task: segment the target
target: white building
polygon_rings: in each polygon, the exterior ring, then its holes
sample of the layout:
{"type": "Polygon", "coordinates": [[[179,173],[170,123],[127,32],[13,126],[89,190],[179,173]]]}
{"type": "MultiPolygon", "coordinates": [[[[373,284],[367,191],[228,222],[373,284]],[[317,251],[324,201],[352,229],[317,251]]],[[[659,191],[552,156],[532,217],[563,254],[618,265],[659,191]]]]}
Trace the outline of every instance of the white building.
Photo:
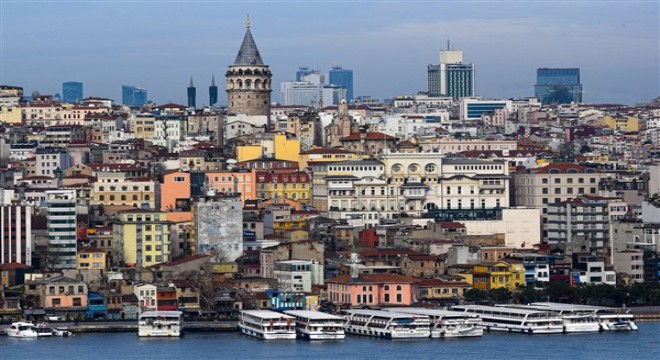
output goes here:
{"type": "Polygon", "coordinates": [[[46,192],[47,221],[48,237],[48,252],[47,257],[48,267],[52,269],[71,269],[76,267],[77,242],[76,201],[76,194],[75,190],[51,190],[46,192]]]}
{"type": "Polygon", "coordinates": [[[243,220],[242,203],[240,198],[225,198],[227,199],[209,200],[205,201],[201,200],[196,203],[194,212],[195,232],[197,239],[197,250],[199,254],[207,254],[215,256],[213,261],[217,262],[234,261],[243,254],[243,220]]]}
{"type": "Polygon", "coordinates": [[[32,266],[32,260],[33,240],[32,235],[32,222],[31,222],[33,210],[31,206],[0,206],[0,264],[13,263],[20,263],[32,266]]]}
{"type": "Polygon", "coordinates": [[[274,273],[275,277],[278,281],[278,290],[285,292],[310,292],[313,284],[319,284],[318,279],[320,274],[322,280],[322,268],[316,262],[305,260],[288,260],[286,261],[279,261],[274,263],[274,273]],[[319,267],[321,271],[319,272],[319,267]]]}

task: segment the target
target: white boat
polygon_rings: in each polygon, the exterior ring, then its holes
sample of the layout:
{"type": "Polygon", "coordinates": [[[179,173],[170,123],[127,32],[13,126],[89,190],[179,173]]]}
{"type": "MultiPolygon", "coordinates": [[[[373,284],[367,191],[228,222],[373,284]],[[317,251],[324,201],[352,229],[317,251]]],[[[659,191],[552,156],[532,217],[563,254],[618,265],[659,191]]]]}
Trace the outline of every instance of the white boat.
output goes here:
{"type": "Polygon", "coordinates": [[[283,313],[294,317],[297,335],[302,338],[310,340],[336,340],[345,338],[345,332],[343,326],[345,320],[341,317],[317,311],[299,310],[288,310],[283,313]]]}
{"type": "Polygon", "coordinates": [[[483,335],[483,328],[480,326],[482,321],[478,314],[460,313],[453,311],[437,309],[429,309],[418,307],[411,307],[409,308],[385,308],[384,310],[408,314],[429,316],[430,322],[431,338],[470,337],[477,337],[483,335]]]}
{"type": "Polygon", "coordinates": [[[629,309],[586,305],[562,304],[547,302],[538,302],[531,305],[548,308],[554,306],[558,306],[565,305],[579,311],[592,311],[602,331],[634,331],[638,330],[638,327],[634,321],[634,315],[629,313],[629,309]]]}
{"type": "Polygon", "coordinates": [[[477,314],[481,316],[482,322],[481,326],[487,330],[514,332],[530,334],[543,334],[562,333],[564,329],[563,322],[561,317],[549,311],[545,311],[513,308],[491,306],[475,305],[458,305],[452,306],[451,310],[466,313],[477,314]]]}
{"type": "Polygon", "coordinates": [[[138,336],[143,337],[180,337],[183,331],[183,314],[179,311],[146,311],[139,315],[138,326],[138,336]]]}
{"type": "Polygon", "coordinates": [[[52,330],[54,332],[52,332],[54,336],[63,337],[68,337],[73,336],[73,333],[66,328],[62,327],[59,327],[52,330]]]}
{"type": "Polygon", "coordinates": [[[34,328],[38,335],[38,337],[49,337],[53,336],[53,329],[46,323],[38,323],[34,328]]]}
{"type": "Polygon", "coordinates": [[[430,321],[428,316],[407,314],[390,311],[378,310],[343,310],[345,322],[344,328],[347,333],[354,334],[381,337],[391,339],[418,338],[426,338],[430,337],[430,321]]]}
{"type": "Polygon", "coordinates": [[[554,303],[534,303],[527,305],[495,305],[498,306],[513,307],[518,308],[545,311],[550,311],[558,315],[562,318],[565,333],[592,332],[597,332],[601,330],[601,328],[594,309],[586,309],[572,304],[554,303]]]}
{"type": "Polygon", "coordinates": [[[6,331],[7,335],[11,337],[26,338],[36,338],[39,336],[35,326],[31,323],[27,322],[14,322],[6,331]]]}
{"type": "Polygon", "coordinates": [[[242,310],[238,325],[242,333],[259,338],[268,340],[275,339],[296,339],[296,329],[294,319],[292,316],[268,310],[242,310]]]}

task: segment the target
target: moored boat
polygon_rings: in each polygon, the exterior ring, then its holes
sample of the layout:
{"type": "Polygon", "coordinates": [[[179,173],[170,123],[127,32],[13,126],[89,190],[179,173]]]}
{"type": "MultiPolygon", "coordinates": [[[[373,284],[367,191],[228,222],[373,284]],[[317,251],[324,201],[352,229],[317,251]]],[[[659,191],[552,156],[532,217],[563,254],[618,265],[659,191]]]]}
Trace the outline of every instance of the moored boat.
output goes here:
{"type": "Polygon", "coordinates": [[[543,334],[562,333],[564,328],[562,319],[557,315],[549,311],[544,311],[480,305],[458,305],[450,307],[452,311],[477,314],[481,316],[482,322],[481,326],[487,330],[514,332],[529,334],[543,334]]]}
{"type": "Polygon", "coordinates": [[[567,305],[574,309],[582,311],[592,311],[602,331],[634,331],[638,330],[638,327],[634,321],[634,315],[629,313],[630,309],[586,305],[564,304],[560,304],[548,302],[537,302],[530,305],[548,308],[555,306],[567,305]]]}
{"type": "Polygon", "coordinates": [[[601,328],[594,309],[582,308],[573,304],[553,303],[534,303],[527,305],[517,304],[495,305],[500,306],[543,311],[550,311],[558,315],[562,318],[565,333],[593,332],[597,332],[601,330],[601,328]]]}
{"type": "Polygon", "coordinates": [[[385,308],[383,310],[416,315],[421,315],[428,316],[430,320],[430,329],[432,338],[467,337],[477,337],[483,335],[483,329],[481,326],[481,320],[480,316],[476,314],[462,313],[439,309],[429,309],[417,307],[411,307],[409,308],[385,308]]]}
{"type": "Polygon", "coordinates": [[[140,314],[138,322],[138,336],[143,337],[178,337],[182,335],[183,329],[183,314],[179,311],[147,311],[140,314]]]}
{"type": "Polygon", "coordinates": [[[345,322],[344,328],[347,333],[361,335],[381,337],[391,339],[418,338],[426,338],[431,336],[429,316],[405,314],[392,311],[376,310],[343,310],[345,322]]]}
{"type": "Polygon", "coordinates": [[[27,322],[14,322],[6,331],[7,335],[11,337],[24,338],[36,338],[39,336],[34,324],[27,322]]]}
{"type": "Polygon", "coordinates": [[[268,310],[242,310],[238,325],[242,333],[259,338],[268,340],[273,339],[296,339],[296,331],[294,317],[292,316],[268,310]]]}
{"type": "Polygon", "coordinates": [[[337,340],[345,338],[345,332],[343,327],[344,321],[342,317],[316,311],[302,310],[290,310],[283,313],[295,317],[296,332],[298,336],[310,340],[337,340]]]}

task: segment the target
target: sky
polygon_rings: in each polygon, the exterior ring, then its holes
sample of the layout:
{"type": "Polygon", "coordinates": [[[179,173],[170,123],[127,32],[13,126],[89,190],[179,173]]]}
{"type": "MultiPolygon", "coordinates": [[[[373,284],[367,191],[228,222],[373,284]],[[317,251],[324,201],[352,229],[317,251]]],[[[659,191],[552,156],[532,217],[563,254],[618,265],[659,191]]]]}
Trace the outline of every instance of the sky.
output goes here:
{"type": "MultiPolygon", "coordinates": [[[[149,99],[159,104],[170,102],[186,104],[186,89],[191,75],[197,87],[197,106],[208,104],[208,88],[212,74],[223,90],[226,69],[234,61],[245,31],[245,18],[249,13],[252,33],[263,59],[273,72],[273,101],[280,100],[279,82],[295,80],[295,72],[300,65],[327,72],[335,64],[354,70],[354,94],[383,99],[427,90],[427,65],[439,63],[439,51],[445,49],[449,39],[452,48],[463,50],[464,62],[474,63],[476,70],[476,94],[483,97],[504,98],[532,96],[537,67],[580,67],[584,102],[633,104],[648,101],[660,95],[660,1],[557,0],[497,1],[466,0],[454,1],[277,1],[222,1],[218,0],[162,1],[58,1],[0,0],[0,85],[22,86],[28,95],[35,90],[43,94],[61,93],[64,81],[84,82],[84,95],[106,97],[121,101],[121,84],[134,85],[148,90],[149,99]]],[[[221,103],[226,103],[226,96],[221,95],[221,103]]]]}

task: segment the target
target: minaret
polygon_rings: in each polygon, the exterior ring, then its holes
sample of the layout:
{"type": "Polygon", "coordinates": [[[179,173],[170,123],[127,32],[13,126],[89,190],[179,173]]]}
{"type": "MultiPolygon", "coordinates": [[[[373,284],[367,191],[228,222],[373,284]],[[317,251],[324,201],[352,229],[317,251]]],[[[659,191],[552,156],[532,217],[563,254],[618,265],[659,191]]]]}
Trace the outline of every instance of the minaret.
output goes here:
{"type": "Polygon", "coordinates": [[[229,66],[229,69],[226,74],[227,81],[226,90],[228,97],[228,113],[230,114],[263,115],[268,117],[268,124],[270,127],[271,81],[272,75],[268,65],[264,64],[251,33],[249,15],[246,22],[246,29],[243,41],[233,64],[229,66]]]}
{"type": "Polygon", "coordinates": [[[218,88],[215,82],[215,78],[213,74],[211,84],[209,88],[209,106],[211,106],[215,105],[218,101],[218,88]]]}
{"type": "Polygon", "coordinates": [[[189,85],[187,89],[188,107],[193,109],[196,108],[196,89],[194,86],[192,76],[191,76],[189,85]]]}

